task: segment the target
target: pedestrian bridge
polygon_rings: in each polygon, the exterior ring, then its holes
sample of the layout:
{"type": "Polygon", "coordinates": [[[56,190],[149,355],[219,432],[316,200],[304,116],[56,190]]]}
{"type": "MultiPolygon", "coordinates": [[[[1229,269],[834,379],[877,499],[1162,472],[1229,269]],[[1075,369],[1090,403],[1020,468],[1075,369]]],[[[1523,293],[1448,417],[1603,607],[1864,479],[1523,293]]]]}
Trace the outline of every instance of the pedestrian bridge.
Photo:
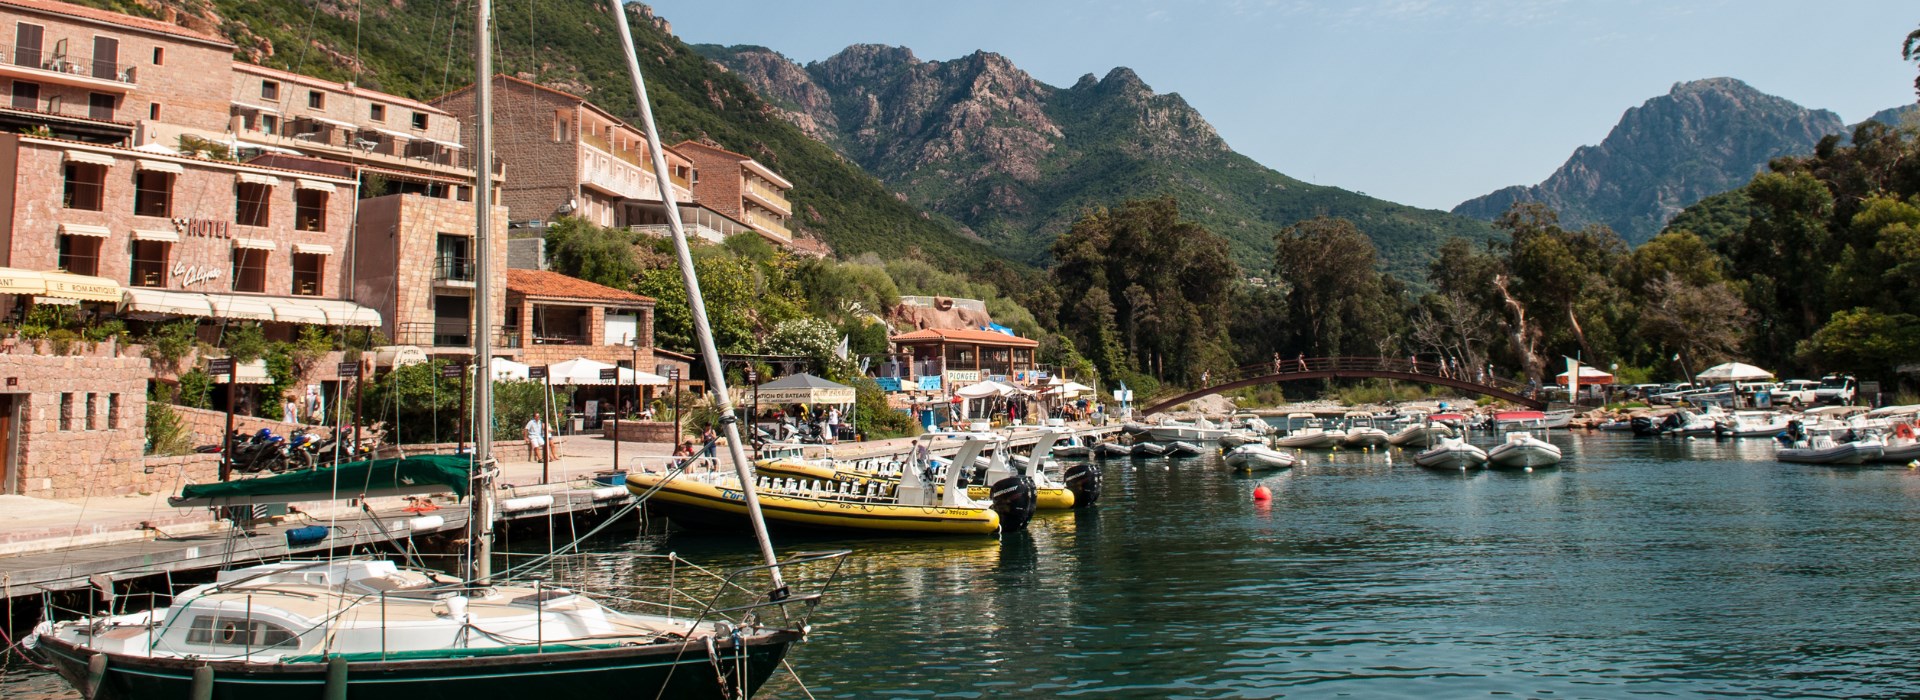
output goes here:
{"type": "Polygon", "coordinates": [[[1150,415],[1202,397],[1246,387],[1272,383],[1335,378],[1378,378],[1445,386],[1542,410],[1548,405],[1527,384],[1499,377],[1480,376],[1472,372],[1434,362],[1378,357],[1326,357],[1322,358],[1286,359],[1238,368],[1226,381],[1202,388],[1171,395],[1157,395],[1141,402],[1141,415],[1150,415]]]}

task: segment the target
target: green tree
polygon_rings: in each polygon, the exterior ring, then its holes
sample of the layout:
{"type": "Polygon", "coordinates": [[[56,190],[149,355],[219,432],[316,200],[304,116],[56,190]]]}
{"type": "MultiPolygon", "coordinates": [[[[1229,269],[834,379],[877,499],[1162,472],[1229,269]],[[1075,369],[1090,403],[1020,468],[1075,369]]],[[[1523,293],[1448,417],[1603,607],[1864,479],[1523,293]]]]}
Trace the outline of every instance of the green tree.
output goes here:
{"type": "Polygon", "coordinates": [[[553,271],[617,289],[630,290],[641,273],[633,251],[634,233],[598,226],[578,217],[561,217],[545,233],[545,246],[548,263],[553,271]]]}
{"type": "MultiPolygon", "coordinates": [[[[719,351],[725,353],[753,353],[758,349],[756,275],[749,262],[723,257],[703,257],[695,261],[695,269],[700,281],[704,303],[719,351]]],[[[676,268],[660,268],[641,272],[637,292],[656,299],[655,324],[655,344],[661,347],[684,351],[695,351],[694,327],[681,272],[676,268]]]]}
{"type": "Polygon", "coordinates": [[[1292,333],[1288,347],[1311,356],[1371,355],[1382,352],[1376,341],[1388,335],[1398,301],[1389,297],[1372,240],[1348,220],[1320,217],[1286,227],[1275,238],[1274,274],[1285,288],[1286,314],[1292,333]]]}
{"type": "Polygon", "coordinates": [[[1799,346],[1797,352],[1801,360],[1822,371],[1849,371],[1870,377],[1893,377],[1899,365],[1913,362],[1920,357],[1920,317],[1910,313],[1888,313],[1866,308],[1837,311],[1827,323],[1799,346]]]}

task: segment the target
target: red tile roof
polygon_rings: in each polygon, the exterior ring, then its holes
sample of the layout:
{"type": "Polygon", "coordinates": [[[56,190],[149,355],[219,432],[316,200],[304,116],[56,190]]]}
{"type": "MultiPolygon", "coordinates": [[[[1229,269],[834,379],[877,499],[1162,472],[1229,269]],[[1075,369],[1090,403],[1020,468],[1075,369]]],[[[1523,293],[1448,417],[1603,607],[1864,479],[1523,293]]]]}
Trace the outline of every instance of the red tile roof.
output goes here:
{"type": "Polygon", "coordinates": [[[0,5],[12,6],[47,13],[107,23],[130,29],[147,31],[220,44],[229,47],[233,45],[223,38],[163,21],[108,11],[54,0],[0,0],[0,5]]]}
{"type": "Polygon", "coordinates": [[[535,297],[578,300],[622,304],[653,304],[655,299],[550,271],[509,268],[507,272],[507,290],[512,293],[535,297]]]}
{"type": "Polygon", "coordinates": [[[891,337],[892,342],[901,343],[925,342],[932,341],[960,342],[1017,347],[1037,347],[1038,341],[1032,339],[1016,337],[993,331],[966,329],[924,329],[891,337]]]}

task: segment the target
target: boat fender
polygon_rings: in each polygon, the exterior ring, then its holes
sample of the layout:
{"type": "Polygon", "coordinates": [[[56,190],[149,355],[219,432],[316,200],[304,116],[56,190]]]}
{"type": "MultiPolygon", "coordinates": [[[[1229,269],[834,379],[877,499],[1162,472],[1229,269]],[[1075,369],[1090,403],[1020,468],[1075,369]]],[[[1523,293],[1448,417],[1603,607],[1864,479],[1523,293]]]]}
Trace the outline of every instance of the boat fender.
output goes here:
{"type": "Polygon", "coordinates": [[[214,672],[210,665],[202,665],[194,668],[192,674],[188,697],[192,700],[212,700],[214,684],[214,672]]]}
{"type": "Polygon", "coordinates": [[[90,700],[98,695],[101,689],[108,666],[108,657],[104,654],[95,654],[87,660],[87,683],[82,689],[82,695],[90,700]]]}
{"type": "Polygon", "coordinates": [[[318,525],[313,525],[293,529],[286,531],[287,546],[292,547],[316,543],[326,539],[330,527],[318,525]]]}
{"type": "MultiPolygon", "coordinates": [[[[413,532],[433,531],[438,529],[445,524],[445,519],[441,516],[424,516],[410,519],[407,522],[408,529],[413,532]]],[[[615,487],[620,488],[623,492],[625,487],[615,487]]]]}
{"type": "Polygon", "coordinates": [[[322,696],[324,700],[348,700],[348,663],[345,658],[337,655],[328,658],[325,684],[322,696]]]}
{"type": "Polygon", "coordinates": [[[1000,515],[1003,531],[1007,529],[1024,529],[1037,509],[1037,490],[1031,478],[1023,476],[1013,476],[1001,480],[993,484],[990,490],[992,509],[1000,515]]]}

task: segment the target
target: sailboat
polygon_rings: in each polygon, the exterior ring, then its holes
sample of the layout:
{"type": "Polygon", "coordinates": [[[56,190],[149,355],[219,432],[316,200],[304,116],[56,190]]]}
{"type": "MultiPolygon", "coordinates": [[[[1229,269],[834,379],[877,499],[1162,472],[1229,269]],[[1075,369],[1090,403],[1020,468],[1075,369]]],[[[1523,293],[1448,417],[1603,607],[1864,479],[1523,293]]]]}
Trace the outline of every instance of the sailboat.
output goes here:
{"type": "MultiPolygon", "coordinates": [[[[788,589],[781,571],[814,558],[777,560],[766,531],[735,421],[724,421],[735,466],[746,483],[740,496],[766,563],[724,578],[719,589],[740,591],[762,572],[771,586],[742,605],[690,607],[671,586],[622,591],[623,602],[648,589],[667,597],[642,613],[623,612],[582,592],[535,581],[526,586],[495,580],[491,568],[494,463],[491,457],[491,381],[475,382],[475,452],[470,456],[431,456],[355,463],[255,480],[191,486],[184,490],[178,505],[233,505],[453,491],[469,498],[471,538],[477,547],[469,580],[370,558],[285,561],[222,572],[214,582],[185,591],[166,606],[142,612],[40,624],[29,638],[31,647],[89,700],[150,700],[232,698],[322,699],[519,698],[559,693],[579,697],[743,697],[752,695],[779,667],[790,645],[802,639],[820,595],[788,589]]],[[[682,229],[627,23],[619,0],[609,0],[624,45],[710,378],[723,416],[731,406],[682,229]]],[[[482,178],[474,197],[479,247],[489,249],[492,187],[484,180],[491,157],[491,3],[481,0],[475,25],[479,135],[474,149],[482,178]]],[[[477,257],[475,316],[483,327],[490,315],[490,256],[477,257]]],[[[475,333],[475,358],[491,358],[491,334],[475,333]]]]}

